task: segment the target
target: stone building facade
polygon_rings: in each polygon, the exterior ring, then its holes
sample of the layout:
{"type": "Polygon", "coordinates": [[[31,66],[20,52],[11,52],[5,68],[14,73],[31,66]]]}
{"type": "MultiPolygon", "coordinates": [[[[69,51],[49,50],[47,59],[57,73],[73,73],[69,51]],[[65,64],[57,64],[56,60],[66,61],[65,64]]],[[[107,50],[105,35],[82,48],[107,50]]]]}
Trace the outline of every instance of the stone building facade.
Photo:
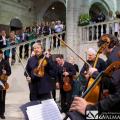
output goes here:
{"type": "MultiPolygon", "coordinates": [[[[59,19],[63,21],[66,21],[66,36],[67,44],[71,46],[73,49],[79,53],[83,52],[84,48],[88,48],[90,46],[96,46],[96,42],[92,42],[82,43],[81,30],[81,29],[78,25],[79,16],[82,14],[90,13],[91,9],[93,12],[98,6],[100,10],[103,11],[106,16],[107,16],[109,11],[112,10],[115,16],[115,11],[120,10],[119,4],[120,6],[120,0],[0,0],[0,27],[1,29],[4,28],[8,29],[9,28],[11,24],[11,20],[17,19],[23,28],[25,26],[33,25],[33,23],[39,23],[44,20],[52,21],[53,20],[57,20],[59,19]],[[51,8],[55,7],[54,8],[54,9],[51,8]]],[[[70,52],[68,49],[67,52],[70,52]]]]}

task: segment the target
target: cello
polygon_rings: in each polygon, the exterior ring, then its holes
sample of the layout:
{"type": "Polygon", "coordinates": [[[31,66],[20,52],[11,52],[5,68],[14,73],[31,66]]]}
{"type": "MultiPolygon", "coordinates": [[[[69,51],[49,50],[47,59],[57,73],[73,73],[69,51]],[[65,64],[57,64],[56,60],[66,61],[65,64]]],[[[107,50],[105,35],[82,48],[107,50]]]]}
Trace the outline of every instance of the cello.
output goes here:
{"type": "MultiPolygon", "coordinates": [[[[101,88],[101,84],[99,82],[99,84],[95,86],[95,88],[90,92],[91,93],[86,96],[85,97],[86,101],[93,103],[96,103],[99,99],[101,94],[100,89],[101,88]]],[[[104,35],[100,38],[104,41],[106,42],[99,48],[99,49],[97,53],[93,67],[96,68],[97,63],[99,56],[103,51],[110,43],[110,38],[106,35],[104,35]]],[[[91,76],[90,79],[88,81],[87,88],[93,84],[94,80],[91,76]]]]}

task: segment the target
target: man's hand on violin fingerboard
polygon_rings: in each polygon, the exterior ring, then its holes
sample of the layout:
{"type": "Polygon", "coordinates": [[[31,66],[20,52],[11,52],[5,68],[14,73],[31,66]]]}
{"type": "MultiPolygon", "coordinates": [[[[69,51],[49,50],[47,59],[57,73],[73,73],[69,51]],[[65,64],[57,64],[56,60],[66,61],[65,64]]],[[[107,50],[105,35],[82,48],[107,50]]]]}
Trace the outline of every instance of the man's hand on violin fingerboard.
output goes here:
{"type": "Polygon", "coordinates": [[[70,74],[68,72],[64,72],[63,74],[64,76],[68,76],[70,74]]]}

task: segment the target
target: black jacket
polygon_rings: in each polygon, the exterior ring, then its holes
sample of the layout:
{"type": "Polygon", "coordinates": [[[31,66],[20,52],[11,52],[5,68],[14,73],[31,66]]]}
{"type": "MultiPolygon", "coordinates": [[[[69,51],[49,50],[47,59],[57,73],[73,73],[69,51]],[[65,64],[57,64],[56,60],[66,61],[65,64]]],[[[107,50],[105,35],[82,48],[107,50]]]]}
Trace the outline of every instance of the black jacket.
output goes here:
{"type": "Polygon", "coordinates": [[[11,68],[8,61],[3,59],[2,59],[0,63],[0,76],[2,74],[2,70],[5,69],[6,70],[6,74],[9,76],[11,73],[11,68]]]}
{"type": "MultiPolygon", "coordinates": [[[[42,94],[49,93],[52,89],[52,84],[50,78],[50,72],[53,67],[54,67],[53,63],[50,59],[44,58],[47,60],[47,64],[44,69],[44,71],[45,75],[43,77],[39,77],[34,74],[34,69],[38,66],[39,60],[43,58],[43,56],[42,54],[39,58],[36,56],[31,57],[28,61],[28,62],[26,66],[26,70],[31,78],[32,79],[31,84],[32,86],[31,91],[36,91],[39,93],[37,94],[42,94]]],[[[27,74],[24,75],[27,76],[27,74]]]]}
{"type": "MultiPolygon", "coordinates": [[[[74,67],[72,64],[65,61],[63,66],[59,66],[58,78],[59,78],[59,81],[62,86],[65,83],[63,82],[63,77],[65,77],[63,75],[64,70],[66,70],[66,72],[68,72],[69,73],[69,77],[71,81],[73,77],[73,75],[76,75],[76,71],[74,67]]],[[[72,82],[72,81],[71,82],[72,82]]]]}
{"type": "MultiPolygon", "coordinates": [[[[104,60],[100,58],[99,57],[96,65],[96,67],[99,72],[103,71],[106,67],[106,64],[104,60]]],[[[80,72],[80,74],[84,74],[84,72],[88,70],[88,65],[86,64],[84,64],[80,72]]],[[[88,64],[89,63],[92,67],[94,63],[94,61],[91,61],[87,60],[88,64]]]]}

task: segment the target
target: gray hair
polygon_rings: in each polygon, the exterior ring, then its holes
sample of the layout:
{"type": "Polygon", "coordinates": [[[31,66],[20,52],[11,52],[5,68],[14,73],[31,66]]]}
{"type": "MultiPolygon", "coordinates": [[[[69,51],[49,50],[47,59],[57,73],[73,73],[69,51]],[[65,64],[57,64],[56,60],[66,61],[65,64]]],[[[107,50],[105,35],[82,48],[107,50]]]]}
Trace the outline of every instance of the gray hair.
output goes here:
{"type": "Polygon", "coordinates": [[[93,48],[89,48],[88,51],[88,53],[93,53],[95,56],[97,54],[96,50],[93,48]]]}
{"type": "Polygon", "coordinates": [[[37,43],[34,43],[32,47],[35,48],[36,46],[40,46],[42,49],[42,47],[41,43],[35,42],[37,43]]]}

